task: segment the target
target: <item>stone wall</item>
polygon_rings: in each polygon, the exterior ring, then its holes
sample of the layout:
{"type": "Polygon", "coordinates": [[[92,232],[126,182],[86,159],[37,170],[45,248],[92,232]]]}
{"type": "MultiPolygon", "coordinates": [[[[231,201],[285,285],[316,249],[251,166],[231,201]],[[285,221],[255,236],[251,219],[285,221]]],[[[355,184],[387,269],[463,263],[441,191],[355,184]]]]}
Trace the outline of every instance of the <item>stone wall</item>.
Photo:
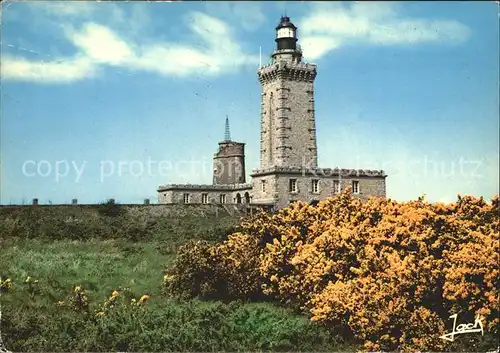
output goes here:
{"type": "Polygon", "coordinates": [[[333,196],[337,193],[334,189],[334,180],[340,183],[338,191],[342,192],[346,187],[351,186],[353,181],[357,181],[359,186],[359,192],[352,195],[366,201],[370,196],[385,197],[385,177],[368,177],[364,176],[343,178],[341,179],[333,177],[318,177],[295,175],[287,175],[277,174],[276,186],[278,197],[277,208],[286,207],[290,202],[300,200],[310,203],[314,201],[320,201],[333,196]],[[290,179],[296,179],[297,192],[290,192],[289,188],[290,179]],[[318,191],[313,193],[312,188],[313,179],[318,181],[318,191]]]}
{"type": "Polygon", "coordinates": [[[384,171],[360,171],[345,169],[343,175],[341,169],[337,170],[333,169],[319,169],[308,171],[301,171],[297,168],[272,168],[265,171],[258,171],[252,175],[253,195],[253,204],[275,204],[278,209],[287,206],[290,202],[300,200],[310,203],[316,201],[320,201],[329,198],[342,191],[347,187],[353,185],[353,181],[357,181],[359,188],[358,193],[353,193],[354,196],[366,200],[371,196],[382,197],[386,197],[385,179],[386,177],[384,171]],[[290,192],[290,179],[296,180],[296,192],[290,192]],[[313,192],[313,180],[317,180],[317,192],[313,192]],[[262,187],[263,181],[265,184],[265,191],[262,187]],[[335,188],[334,183],[339,183],[335,188]]]}
{"type": "MultiPolygon", "coordinates": [[[[213,204],[208,204],[204,205],[198,204],[151,204],[147,205],[143,204],[117,204],[116,206],[124,209],[131,215],[138,217],[142,215],[156,217],[162,216],[167,217],[204,216],[216,216],[231,215],[228,211],[227,205],[213,204]]],[[[38,205],[0,205],[0,211],[7,216],[13,211],[20,209],[26,209],[35,208],[48,215],[66,214],[80,219],[79,215],[87,215],[87,217],[95,217],[99,208],[102,206],[97,204],[59,205],[50,205],[40,204],[38,205]]],[[[232,205],[229,211],[233,211],[235,207],[242,211],[245,211],[246,204],[232,205]]],[[[0,215],[0,223],[2,220],[2,215],[0,215]]]]}
{"type": "Polygon", "coordinates": [[[214,165],[213,184],[216,185],[237,184],[241,184],[245,183],[246,174],[245,169],[245,157],[244,146],[246,144],[232,141],[224,141],[219,143],[219,150],[214,156],[214,165]]]}
{"type": "Polygon", "coordinates": [[[314,80],[316,76],[316,66],[312,64],[286,62],[282,60],[259,69],[259,80],[262,86],[261,105],[261,163],[260,168],[265,168],[273,166],[301,166],[306,165],[313,168],[317,167],[317,150],[314,99],[314,80]]]}
{"type": "Polygon", "coordinates": [[[175,204],[177,203],[182,204],[186,203],[193,204],[202,204],[206,203],[211,204],[218,204],[223,203],[227,204],[250,203],[252,198],[252,188],[251,184],[242,184],[238,185],[173,185],[160,187],[158,191],[158,203],[175,204]],[[222,202],[221,195],[225,195],[225,202],[222,202]],[[202,195],[207,195],[205,200],[202,195]],[[185,199],[185,194],[188,197],[185,199]]]}
{"type": "Polygon", "coordinates": [[[255,176],[252,177],[252,186],[253,202],[257,204],[276,204],[278,194],[276,193],[277,187],[277,177],[274,173],[269,175],[255,176]],[[263,190],[263,184],[265,184],[265,190],[263,190]]]}

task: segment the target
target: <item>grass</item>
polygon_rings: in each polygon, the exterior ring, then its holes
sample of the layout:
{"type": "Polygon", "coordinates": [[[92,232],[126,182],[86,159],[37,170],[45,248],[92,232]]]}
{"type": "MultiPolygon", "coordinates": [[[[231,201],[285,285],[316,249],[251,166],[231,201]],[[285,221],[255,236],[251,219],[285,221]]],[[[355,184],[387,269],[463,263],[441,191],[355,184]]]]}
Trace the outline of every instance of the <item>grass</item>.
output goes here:
{"type": "MultiPolygon", "coordinates": [[[[128,241],[110,240],[74,241],[61,240],[57,241],[37,240],[18,240],[10,243],[1,251],[0,266],[3,276],[12,278],[14,282],[13,295],[15,296],[15,287],[19,286],[29,276],[40,281],[39,285],[49,298],[64,298],[72,289],[73,285],[81,285],[87,289],[89,297],[104,300],[110,292],[119,287],[127,287],[139,296],[146,293],[156,297],[161,295],[160,286],[164,268],[170,262],[174,254],[162,252],[161,244],[151,243],[137,243],[128,241]]],[[[16,300],[22,301],[23,297],[16,300]]]]}
{"type": "Polygon", "coordinates": [[[353,351],[358,347],[352,342],[343,343],[327,328],[311,322],[307,317],[269,303],[251,303],[235,302],[227,304],[194,300],[180,302],[163,295],[161,286],[164,268],[173,260],[178,246],[191,239],[218,241],[234,230],[238,222],[238,218],[192,215],[176,216],[156,215],[109,211],[104,205],[99,209],[86,209],[26,208],[14,210],[0,210],[0,277],[13,279],[12,291],[2,294],[2,339],[11,351],[53,351],[57,352],[80,351],[284,351],[353,351]],[[124,302],[100,318],[95,317],[95,310],[119,287],[130,289],[130,295],[137,298],[145,294],[152,296],[144,307],[136,308],[124,302]],[[68,303],[75,285],[82,285],[89,299],[90,309],[88,313],[74,311],[71,307],[55,305],[59,300],[68,303]],[[24,282],[27,276],[39,281],[33,288],[24,282]],[[76,223],[66,221],[69,216],[81,220],[76,223]]]}

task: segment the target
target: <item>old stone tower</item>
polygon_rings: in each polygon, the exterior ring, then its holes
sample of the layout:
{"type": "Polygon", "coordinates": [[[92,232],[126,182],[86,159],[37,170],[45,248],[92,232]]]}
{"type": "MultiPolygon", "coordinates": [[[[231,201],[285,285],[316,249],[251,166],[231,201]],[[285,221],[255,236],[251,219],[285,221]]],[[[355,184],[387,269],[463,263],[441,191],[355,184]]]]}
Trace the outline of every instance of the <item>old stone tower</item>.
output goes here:
{"type": "MultiPolygon", "coordinates": [[[[261,88],[261,115],[260,165],[258,169],[253,170],[251,183],[245,183],[245,170],[244,143],[232,141],[229,132],[229,123],[226,117],[226,135],[224,141],[219,142],[219,150],[214,156],[214,172],[212,185],[204,185],[176,184],[162,185],[157,189],[160,203],[244,203],[278,209],[298,200],[315,203],[339,193],[349,187],[353,196],[366,200],[371,196],[386,197],[386,175],[383,170],[331,168],[319,168],[316,135],[314,91],[314,83],[317,73],[317,65],[302,62],[302,51],[298,44],[297,27],[286,16],[281,18],[275,33],[276,48],[271,55],[271,63],[259,68],[257,73],[261,88]]],[[[346,154],[350,150],[346,147],[346,154]]]]}
{"type": "Polygon", "coordinates": [[[244,149],[245,145],[244,143],[236,142],[231,140],[228,117],[226,117],[226,122],[225,137],[224,141],[219,142],[219,150],[214,156],[214,164],[213,183],[214,185],[235,184],[244,184],[246,176],[245,173],[245,153],[244,149]]]}
{"type": "Polygon", "coordinates": [[[302,52],[297,45],[297,29],[288,17],[282,17],[280,22],[276,29],[276,49],[272,55],[272,64],[258,70],[258,76],[262,87],[261,104],[261,170],[273,166],[307,166],[311,168],[317,168],[317,149],[314,104],[314,82],[316,75],[316,65],[302,63],[302,52]]]}

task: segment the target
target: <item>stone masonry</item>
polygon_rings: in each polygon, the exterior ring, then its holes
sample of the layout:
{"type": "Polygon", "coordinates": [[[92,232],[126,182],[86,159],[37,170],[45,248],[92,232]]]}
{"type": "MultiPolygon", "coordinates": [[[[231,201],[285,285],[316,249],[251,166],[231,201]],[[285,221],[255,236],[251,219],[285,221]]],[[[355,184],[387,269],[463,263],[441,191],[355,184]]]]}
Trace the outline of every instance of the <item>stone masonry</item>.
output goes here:
{"type": "Polygon", "coordinates": [[[159,203],[170,204],[184,203],[203,204],[240,204],[242,203],[251,204],[251,198],[252,184],[220,185],[170,184],[168,185],[161,185],[158,189],[158,195],[159,203]]]}
{"type": "Polygon", "coordinates": [[[385,195],[385,175],[382,171],[378,171],[346,169],[310,169],[274,167],[264,171],[259,171],[259,174],[253,177],[252,181],[253,203],[272,204],[278,209],[286,206],[292,202],[299,200],[305,201],[309,203],[315,203],[340,193],[348,187],[350,187],[354,196],[366,200],[371,196],[378,196],[385,195]]]}
{"type": "Polygon", "coordinates": [[[158,188],[159,203],[244,203],[265,206],[279,209],[285,207],[292,202],[300,200],[315,203],[339,193],[349,187],[353,196],[366,200],[371,196],[386,197],[386,174],[381,170],[361,170],[317,167],[318,153],[316,135],[314,91],[314,83],[317,73],[317,65],[302,62],[302,52],[297,43],[297,29],[288,17],[282,17],[276,29],[276,39],[277,47],[271,56],[273,62],[258,69],[258,78],[261,85],[261,118],[260,167],[252,172],[252,183],[245,183],[245,159],[244,144],[230,140],[228,120],[226,118],[226,135],[224,141],[219,143],[219,150],[214,156],[214,172],[212,185],[163,185],[158,188]]]}
{"type": "Polygon", "coordinates": [[[283,60],[266,66],[260,69],[258,73],[260,82],[262,86],[261,115],[261,168],[266,168],[272,166],[302,166],[306,164],[312,168],[317,168],[317,154],[316,133],[314,109],[314,88],[313,83],[316,76],[316,65],[306,64],[283,60]]]}
{"type": "Polygon", "coordinates": [[[219,151],[214,156],[214,163],[213,184],[216,185],[241,184],[245,183],[245,157],[244,146],[246,144],[232,141],[223,141],[219,143],[219,151]]]}

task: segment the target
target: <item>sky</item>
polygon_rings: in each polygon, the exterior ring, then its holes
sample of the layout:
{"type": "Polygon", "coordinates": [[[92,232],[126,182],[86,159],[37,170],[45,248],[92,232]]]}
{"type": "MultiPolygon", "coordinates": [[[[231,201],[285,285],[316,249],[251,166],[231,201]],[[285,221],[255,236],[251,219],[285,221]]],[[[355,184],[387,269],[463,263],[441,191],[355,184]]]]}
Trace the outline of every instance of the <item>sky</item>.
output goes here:
{"type": "Polygon", "coordinates": [[[298,28],[299,43],[304,51],[304,61],[318,64],[315,85],[316,120],[319,167],[329,168],[383,169],[387,174],[387,196],[403,202],[424,195],[431,201],[452,202],[465,193],[489,199],[499,192],[499,50],[498,3],[494,2],[187,2],[93,2],[77,1],[1,2],[1,142],[1,204],[24,204],[37,197],[41,204],[70,203],[74,197],[81,203],[97,203],[113,197],[119,203],[141,203],[146,197],[155,202],[159,184],[212,184],[212,158],[224,136],[225,117],[229,117],[232,139],[246,144],[247,181],[253,169],[259,168],[261,88],[257,78],[258,66],[268,64],[275,45],[275,27],[285,12],[298,28]]]}

